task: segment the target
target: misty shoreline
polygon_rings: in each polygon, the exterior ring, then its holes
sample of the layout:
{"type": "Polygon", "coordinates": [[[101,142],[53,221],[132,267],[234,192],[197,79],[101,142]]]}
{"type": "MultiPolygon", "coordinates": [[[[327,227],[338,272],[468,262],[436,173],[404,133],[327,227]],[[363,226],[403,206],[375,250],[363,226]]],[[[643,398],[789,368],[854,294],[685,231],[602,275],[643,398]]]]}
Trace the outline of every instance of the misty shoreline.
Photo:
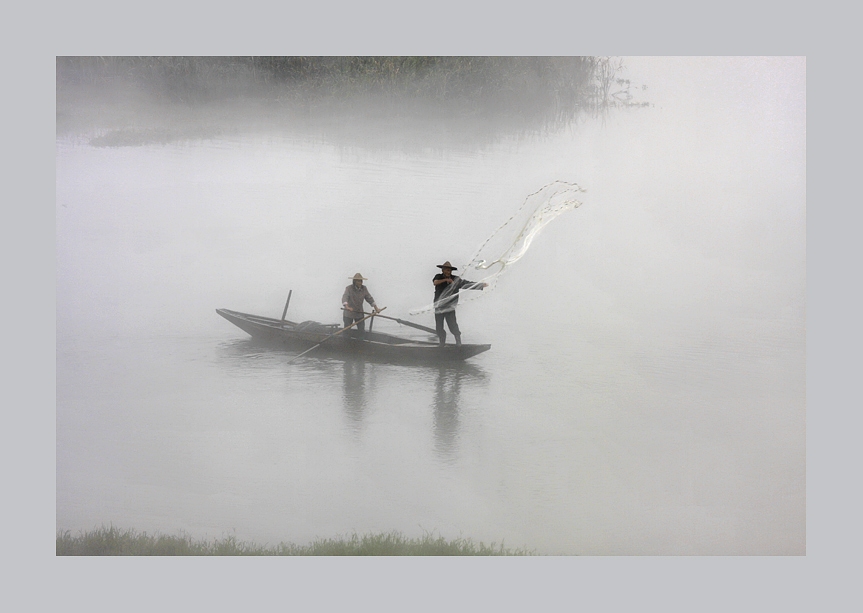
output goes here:
{"type": "Polygon", "coordinates": [[[350,141],[378,134],[383,144],[446,146],[455,143],[490,143],[503,138],[556,132],[589,113],[615,106],[636,106],[629,91],[629,82],[618,77],[624,66],[607,58],[581,57],[481,58],[295,58],[57,57],[56,131],[58,138],[83,138],[96,147],[136,146],[224,138],[247,134],[306,136],[350,141]]]}

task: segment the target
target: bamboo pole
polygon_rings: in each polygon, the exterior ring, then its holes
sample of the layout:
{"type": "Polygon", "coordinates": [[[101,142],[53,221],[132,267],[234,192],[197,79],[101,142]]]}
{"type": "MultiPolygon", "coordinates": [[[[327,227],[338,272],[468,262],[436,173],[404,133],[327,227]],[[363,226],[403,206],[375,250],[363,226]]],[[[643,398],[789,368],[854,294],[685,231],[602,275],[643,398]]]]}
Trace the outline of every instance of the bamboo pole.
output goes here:
{"type": "MultiPolygon", "coordinates": [[[[304,351],[287,362],[290,363],[320,346],[332,338],[344,332],[369,318],[375,317],[378,313],[373,313],[359,320],[356,320],[355,322],[339,331],[329,336],[322,341],[316,345],[304,351]]],[[[387,307],[383,307],[380,311],[382,311],[387,307]]]]}

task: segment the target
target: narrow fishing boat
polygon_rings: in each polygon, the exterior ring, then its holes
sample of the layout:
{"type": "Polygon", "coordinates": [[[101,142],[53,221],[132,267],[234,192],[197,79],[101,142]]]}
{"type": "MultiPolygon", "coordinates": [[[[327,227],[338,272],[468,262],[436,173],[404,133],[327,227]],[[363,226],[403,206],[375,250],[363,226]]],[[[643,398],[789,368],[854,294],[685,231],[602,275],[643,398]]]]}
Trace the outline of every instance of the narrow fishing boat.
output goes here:
{"type": "MultiPolygon", "coordinates": [[[[489,350],[491,344],[468,344],[439,346],[438,342],[413,340],[386,333],[368,330],[362,335],[352,334],[353,329],[343,334],[344,329],[338,324],[324,324],[314,321],[295,322],[243,313],[226,309],[216,309],[218,314],[257,339],[279,343],[289,349],[307,352],[314,349],[316,354],[338,357],[361,357],[372,360],[406,363],[441,363],[462,361],[489,350]]],[[[430,330],[416,325],[421,329],[430,330]]]]}

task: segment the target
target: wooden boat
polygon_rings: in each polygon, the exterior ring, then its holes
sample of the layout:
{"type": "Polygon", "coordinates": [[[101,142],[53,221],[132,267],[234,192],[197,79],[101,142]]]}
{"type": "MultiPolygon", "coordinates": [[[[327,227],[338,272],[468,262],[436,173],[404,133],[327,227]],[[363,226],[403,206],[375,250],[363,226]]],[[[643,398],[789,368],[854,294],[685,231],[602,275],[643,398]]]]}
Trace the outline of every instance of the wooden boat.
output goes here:
{"type": "Polygon", "coordinates": [[[347,331],[337,336],[332,336],[343,328],[338,324],[323,324],[313,321],[295,322],[243,313],[225,309],[216,309],[217,313],[255,338],[266,341],[279,343],[290,349],[304,351],[321,344],[309,356],[324,355],[339,357],[361,357],[372,360],[406,363],[444,363],[464,360],[491,349],[491,344],[447,344],[442,347],[436,342],[414,340],[376,331],[366,331],[362,337],[354,330],[347,331]]]}

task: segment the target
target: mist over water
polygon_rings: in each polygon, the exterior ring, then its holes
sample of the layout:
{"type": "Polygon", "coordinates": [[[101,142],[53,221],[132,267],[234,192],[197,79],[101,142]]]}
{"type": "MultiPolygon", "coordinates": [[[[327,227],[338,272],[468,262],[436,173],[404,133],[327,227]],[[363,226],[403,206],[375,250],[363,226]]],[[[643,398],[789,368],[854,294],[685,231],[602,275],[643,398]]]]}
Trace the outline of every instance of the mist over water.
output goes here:
{"type": "MultiPolygon", "coordinates": [[[[98,133],[57,134],[57,529],[77,531],[107,525],[204,537],[231,535],[263,543],[306,543],[318,536],[398,530],[412,537],[430,531],[555,554],[805,554],[805,62],[794,58],[629,58],[625,64],[654,106],[585,117],[552,133],[514,131],[495,139],[450,138],[424,124],[355,121],[343,140],[332,126],[233,130],[214,124],[215,136],[103,147],[98,133]],[[445,259],[466,265],[490,236],[536,191],[557,180],[578,184],[580,206],[552,219],[487,293],[459,304],[458,315],[465,342],[491,343],[493,349],[457,367],[412,367],[307,356],[288,365],[291,354],[258,344],[214,313],[218,307],[279,318],[290,290],[289,320],[340,321],[339,298],[351,275],[359,271],[386,314],[433,326],[431,313],[407,314],[433,300],[432,278],[445,259]]],[[[381,319],[374,328],[418,338],[425,334],[381,319]]]]}

